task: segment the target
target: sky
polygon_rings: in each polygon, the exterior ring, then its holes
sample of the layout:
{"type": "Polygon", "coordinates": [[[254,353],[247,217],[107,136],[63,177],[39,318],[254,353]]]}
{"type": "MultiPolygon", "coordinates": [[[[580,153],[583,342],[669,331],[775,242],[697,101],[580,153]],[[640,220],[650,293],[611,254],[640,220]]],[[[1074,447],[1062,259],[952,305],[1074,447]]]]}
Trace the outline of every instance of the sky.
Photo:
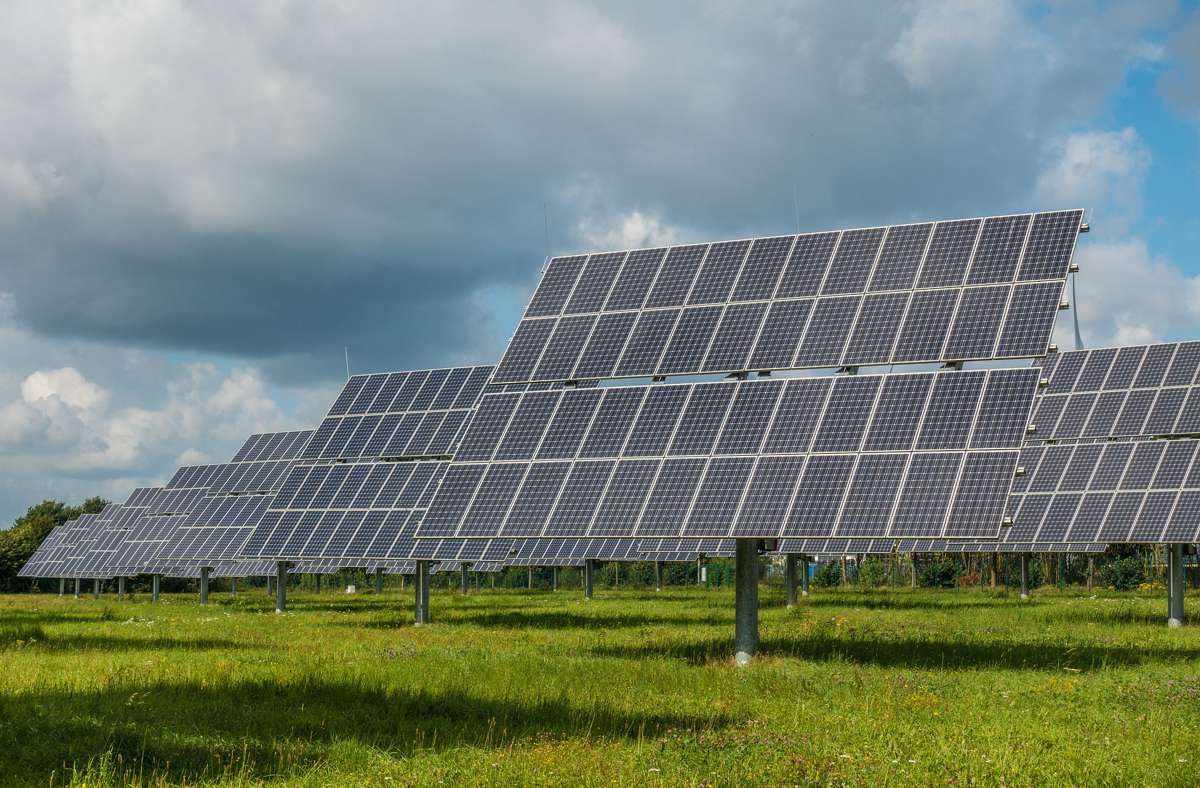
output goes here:
{"type": "Polygon", "coordinates": [[[8,0],[0,4],[0,525],[43,498],[73,501],[94,494],[122,501],[136,484],[162,484],[179,464],[226,460],[250,432],[314,426],[344,380],[346,347],[355,373],[497,361],[548,254],[1072,207],[1087,208],[1091,229],[1079,246],[1078,310],[1087,346],[1200,337],[1200,60],[1200,12],[1194,3],[966,0],[771,2],[440,3],[169,0],[52,3],[8,0]]]}

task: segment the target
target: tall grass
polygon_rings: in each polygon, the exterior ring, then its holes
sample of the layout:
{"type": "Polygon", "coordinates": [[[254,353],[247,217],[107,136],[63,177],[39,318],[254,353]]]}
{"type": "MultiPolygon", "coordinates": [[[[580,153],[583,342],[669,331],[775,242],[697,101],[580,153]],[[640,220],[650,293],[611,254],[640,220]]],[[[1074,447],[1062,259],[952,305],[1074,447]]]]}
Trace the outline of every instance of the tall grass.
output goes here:
{"type": "Polygon", "coordinates": [[[219,595],[204,609],[190,596],[167,596],[161,604],[33,596],[0,596],[0,785],[219,784],[223,785],[788,783],[1193,784],[1200,750],[1200,629],[1167,630],[1160,596],[1045,592],[1026,604],[1007,594],[972,591],[819,591],[788,612],[774,589],[762,590],[762,654],[748,670],[732,666],[732,594],[689,588],[655,592],[605,589],[586,603],[577,591],[435,593],[433,626],[413,628],[409,595],[292,595],[289,614],[276,617],[265,594],[219,595]]]}

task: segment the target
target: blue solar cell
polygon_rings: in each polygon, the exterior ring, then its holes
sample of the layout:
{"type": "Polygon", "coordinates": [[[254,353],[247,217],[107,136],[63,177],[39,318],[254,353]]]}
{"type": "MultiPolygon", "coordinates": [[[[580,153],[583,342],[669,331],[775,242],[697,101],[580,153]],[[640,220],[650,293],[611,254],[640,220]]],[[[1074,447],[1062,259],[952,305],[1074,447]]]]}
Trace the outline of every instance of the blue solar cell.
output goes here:
{"type": "Polygon", "coordinates": [[[824,410],[833,382],[830,378],[789,379],[783,394],[763,449],[766,453],[807,453],[812,436],[824,410]]]}
{"type": "Polygon", "coordinates": [[[931,374],[889,376],[884,381],[871,425],[866,434],[864,450],[868,451],[907,450],[911,448],[935,377],[931,374]]]}
{"type": "Polygon", "coordinates": [[[865,454],[860,456],[843,505],[837,526],[837,535],[842,536],[883,536],[887,534],[892,511],[908,460],[908,454],[865,454]]]}
{"type": "Polygon", "coordinates": [[[702,244],[689,246],[675,247],[670,250],[660,270],[644,306],[651,308],[658,307],[681,306],[685,304],[708,247],[702,244]]]}
{"type": "Polygon", "coordinates": [[[720,303],[727,300],[740,271],[750,245],[749,239],[711,244],[688,298],[688,304],[720,303]]]}
{"type": "Polygon", "coordinates": [[[520,395],[511,393],[484,396],[467,428],[456,454],[456,459],[462,461],[485,460],[490,459],[520,399],[520,395]]]}
{"type": "Polygon", "coordinates": [[[987,372],[943,372],[936,376],[925,417],[917,441],[917,449],[940,449],[965,448],[968,444],[977,408],[987,377],[987,372]]]}
{"type": "Polygon", "coordinates": [[[531,317],[559,315],[568,299],[588,257],[584,256],[554,257],[548,265],[540,283],[531,300],[525,315],[531,317]]]}
{"type": "Polygon", "coordinates": [[[897,340],[900,327],[906,313],[910,294],[906,292],[867,295],[864,300],[842,361],[846,365],[861,365],[886,363],[892,356],[893,347],[897,340]]]}
{"type": "Polygon", "coordinates": [[[1018,280],[1031,280],[1064,277],[1067,272],[1079,232],[1083,212],[1078,210],[1036,214],[1018,274],[1018,280]]]}
{"type": "Polygon", "coordinates": [[[519,460],[532,458],[558,404],[562,392],[530,392],[525,394],[517,407],[494,456],[495,460],[519,460]]]}
{"type": "Polygon", "coordinates": [[[798,236],[774,297],[784,299],[817,295],[823,281],[840,234],[836,232],[828,232],[798,236]]]}
{"type": "Polygon", "coordinates": [[[798,367],[836,366],[840,363],[849,333],[856,317],[862,299],[858,295],[832,298],[821,298],[817,302],[794,363],[798,367]]]}
{"type": "Polygon", "coordinates": [[[553,512],[546,524],[544,536],[560,536],[586,533],[592,521],[616,465],[615,461],[573,462],[569,475],[553,512]]]}
{"type": "Polygon", "coordinates": [[[782,236],[755,239],[730,298],[734,302],[768,299],[772,297],[780,279],[795,238],[794,236],[782,236]]]}
{"type": "Polygon", "coordinates": [[[623,460],[618,463],[588,533],[579,535],[595,536],[628,535],[641,513],[661,460],[623,460]]]}
{"type": "Polygon", "coordinates": [[[974,452],[966,454],[959,482],[959,491],[949,514],[945,531],[947,537],[992,539],[998,535],[1018,456],[1015,452],[974,452]]]}
{"type": "Polygon", "coordinates": [[[599,317],[575,368],[573,374],[574,378],[605,377],[611,375],[621,353],[628,341],[638,314],[626,311],[625,313],[605,314],[599,317]]]}
{"type": "Polygon", "coordinates": [[[908,473],[898,498],[893,520],[892,534],[898,536],[940,536],[958,476],[963,457],[960,453],[923,453],[913,455],[908,473]]]}
{"type": "Polygon", "coordinates": [[[943,353],[943,358],[954,360],[991,357],[1010,292],[1010,286],[996,286],[992,287],[972,288],[963,291],[959,307],[943,353]]]}
{"type": "Polygon", "coordinates": [[[993,217],[986,220],[973,258],[967,280],[967,284],[987,284],[1012,282],[1025,242],[1031,220],[1029,214],[1003,217],[993,217]]]}
{"type": "Polygon", "coordinates": [[[691,389],[689,386],[659,386],[650,389],[642,406],[624,449],[624,456],[656,456],[664,454],[678,422],[691,389]]]}
{"type": "Polygon", "coordinates": [[[707,372],[718,371],[738,371],[747,369],[749,357],[767,309],[767,305],[762,303],[733,304],[726,307],[719,326],[704,361],[703,370],[707,372]]]}
{"type": "Polygon", "coordinates": [[[500,532],[504,536],[535,536],[540,534],[546,523],[546,519],[553,507],[570,469],[570,462],[554,462],[532,464],[500,532]]]}
{"type": "Polygon", "coordinates": [[[638,250],[630,252],[605,303],[605,310],[639,309],[643,307],[667,250],[662,248],[638,250]]]}
{"type": "Polygon", "coordinates": [[[790,511],[781,533],[783,537],[820,536],[829,534],[829,524],[836,521],[853,468],[855,457],[848,455],[818,455],[809,458],[794,497],[790,511]]]}
{"type": "Polygon", "coordinates": [[[461,536],[497,534],[520,486],[529,466],[522,464],[496,464],[489,467],[468,509],[461,525],[455,535],[461,536]]]}
{"type": "Polygon", "coordinates": [[[937,224],[918,278],[918,286],[922,288],[956,286],[962,284],[979,232],[982,220],[974,219],[943,222],[937,224]]]}
{"type": "Polygon", "coordinates": [[[1043,354],[1047,351],[1056,318],[1056,309],[1061,300],[1063,282],[1057,280],[1030,284],[1019,284],[1014,288],[995,353],[999,358],[1020,358],[1043,354]]]}
{"type": "Polygon", "coordinates": [[[610,253],[593,255],[589,257],[564,310],[567,315],[599,311],[607,298],[626,256],[625,252],[610,253]]]}
{"type": "Polygon", "coordinates": [[[512,338],[494,375],[494,380],[498,382],[519,381],[527,380],[531,375],[542,353],[557,322],[552,319],[525,319],[520,323],[516,332],[512,338]]]}
{"type": "Polygon", "coordinates": [[[669,448],[671,455],[710,454],[736,388],[736,383],[696,384],[695,385],[669,448]]]}
{"type": "Polygon", "coordinates": [[[877,258],[886,227],[843,231],[821,291],[822,295],[836,295],[864,290],[877,258]]]}
{"type": "Polygon", "coordinates": [[[920,291],[913,294],[909,308],[893,352],[893,359],[898,362],[941,358],[950,325],[959,296],[959,289],[920,291]]]}
{"type": "Polygon", "coordinates": [[[684,308],[656,372],[661,375],[690,373],[699,371],[703,360],[712,340],[722,313],[722,308],[718,306],[684,308]]]}
{"type": "Polygon", "coordinates": [[[637,533],[642,536],[663,535],[679,535],[707,462],[700,458],[680,458],[664,460],[637,526],[637,533]]]}
{"type": "Polygon", "coordinates": [[[874,272],[870,281],[869,290],[874,291],[908,289],[913,286],[933,229],[933,223],[902,225],[889,228],[874,272]]]}
{"type": "Polygon", "coordinates": [[[569,459],[575,456],[603,395],[601,389],[574,389],[563,392],[560,404],[551,421],[537,451],[537,459],[569,459]]]}
{"type": "Polygon", "coordinates": [[[740,384],[726,419],[716,447],[716,454],[746,454],[757,453],[769,426],[784,385],[784,381],[764,381],[740,384]]]}
{"type": "Polygon", "coordinates": [[[813,301],[806,300],[778,301],[771,304],[749,360],[748,368],[758,370],[765,370],[790,367],[807,324],[813,301]]]}
{"type": "Polygon", "coordinates": [[[652,374],[656,369],[680,313],[678,309],[641,312],[615,370],[616,376],[636,376],[652,374]]]}
{"type": "Polygon", "coordinates": [[[683,535],[691,537],[700,536],[724,536],[729,532],[754,465],[754,457],[717,457],[710,460],[683,529],[683,535]]]}
{"type": "Polygon", "coordinates": [[[641,387],[607,389],[589,430],[580,448],[579,457],[584,458],[619,457],[647,391],[641,387]]]}

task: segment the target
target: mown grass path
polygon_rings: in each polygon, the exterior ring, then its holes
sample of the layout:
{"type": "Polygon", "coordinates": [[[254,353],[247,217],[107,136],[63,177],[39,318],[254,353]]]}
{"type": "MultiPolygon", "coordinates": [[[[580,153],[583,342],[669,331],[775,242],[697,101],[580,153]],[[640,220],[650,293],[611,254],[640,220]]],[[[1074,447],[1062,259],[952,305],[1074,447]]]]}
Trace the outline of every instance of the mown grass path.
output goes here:
{"type": "Polygon", "coordinates": [[[794,611],[784,611],[778,591],[762,589],[762,656],[747,670],[732,666],[733,596],[724,591],[599,589],[590,603],[575,591],[434,593],[432,626],[412,628],[410,594],[292,594],[289,613],[276,617],[262,589],[215,595],[206,609],[191,596],[168,596],[162,603],[61,598],[52,595],[0,596],[0,784],[285,784],[290,785],[799,783],[885,785],[968,783],[1194,785],[1200,778],[1200,627],[1167,630],[1162,596],[1041,592],[1026,604],[1011,595],[966,591],[817,591],[794,611]]]}

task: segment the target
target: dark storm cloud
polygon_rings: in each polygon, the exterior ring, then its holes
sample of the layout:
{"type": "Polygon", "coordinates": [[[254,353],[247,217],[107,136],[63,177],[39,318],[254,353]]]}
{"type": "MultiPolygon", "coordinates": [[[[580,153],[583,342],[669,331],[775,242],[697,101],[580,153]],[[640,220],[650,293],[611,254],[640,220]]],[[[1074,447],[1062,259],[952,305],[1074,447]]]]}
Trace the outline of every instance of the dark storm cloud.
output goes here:
{"type": "Polygon", "coordinates": [[[578,248],[590,242],[586,228],[612,227],[635,209],[698,239],[792,228],[794,183],[806,228],[1007,210],[1028,194],[1048,154],[1044,142],[1084,124],[1146,50],[1137,35],[1148,19],[1078,4],[1028,20],[1024,7],[991,2],[907,3],[885,14],[873,3],[604,5],[334,4],[315,2],[276,6],[179,3],[87,7],[55,18],[40,3],[15,4],[0,18],[0,173],[0,289],[14,293],[18,318],[41,334],[253,357],[281,379],[334,370],[327,356],[349,343],[363,369],[493,356],[512,326],[494,321],[481,295],[493,288],[530,286],[543,259],[543,203],[549,203],[553,247],[578,248]]]}

